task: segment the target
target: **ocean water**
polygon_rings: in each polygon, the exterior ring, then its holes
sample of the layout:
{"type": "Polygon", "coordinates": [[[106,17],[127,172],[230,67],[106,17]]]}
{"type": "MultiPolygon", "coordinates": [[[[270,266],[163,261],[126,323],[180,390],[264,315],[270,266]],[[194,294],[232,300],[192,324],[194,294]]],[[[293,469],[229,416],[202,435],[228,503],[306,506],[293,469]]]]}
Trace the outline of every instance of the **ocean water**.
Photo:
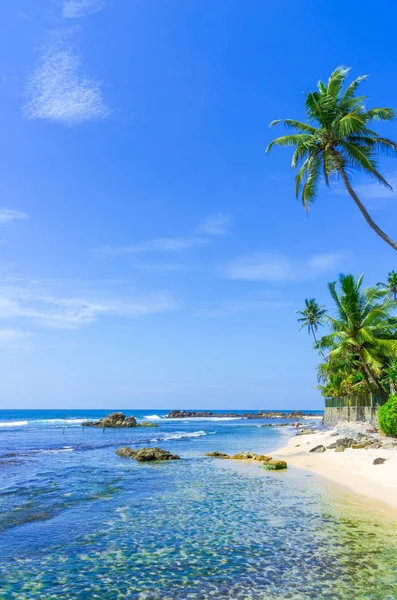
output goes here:
{"type": "Polygon", "coordinates": [[[248,450],[264,453],[284,444],[293,428],[260,428],[265,421],[229,420],[164,420],[165,411],[123,411],[143,419],[155,421],[160,427],[151,429],[102,430],[81,428],[82,420],[100,418],[110,411],[0,411],[0,599],[145,600],[277,600],[281,599],[304,600],[395,600],[397,596],[397,527],[378,510],[366,509],[364,504],[310,473],[293,469],[272,474],[255,465],[204,458],[204,453],[213,450],[231,452],[248,450]],[[183,460],[158,464],[141,464],[117,456],[114,451],[125,444],[136,448],[155,444],[181,456],[183,460]]]}

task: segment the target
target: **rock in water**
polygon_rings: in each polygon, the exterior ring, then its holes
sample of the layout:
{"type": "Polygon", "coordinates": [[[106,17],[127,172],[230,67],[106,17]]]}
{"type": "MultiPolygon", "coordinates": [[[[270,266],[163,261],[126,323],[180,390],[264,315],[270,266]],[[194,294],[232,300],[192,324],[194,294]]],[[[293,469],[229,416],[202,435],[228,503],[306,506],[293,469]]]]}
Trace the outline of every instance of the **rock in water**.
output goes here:
{"type": "Polygon", "coordinates": [[[271,457],[264,455],[258,455],[254,453],[248,452],[240,452],[242,453],[235,454],[231,456],[230,455],[230,459],[235,460],[252,460],[262,462],[268,462],[272,460],[272,457],[271,457]]]}
{"type": "Polygon", "coordinates": [[[287,462],[282,460],[271,460],[261,465],[267,470],[282,470],[287,469],[287,462]]]}
{"type": "Polygon", "coordinates": [[[116,412],[109,415],[95,422],[83,422],[82,425],[83,426],[102,428],[126,428],[137,427],[137,422],[134,416],[126,417],[122,412],[116,412]]]}
{"type": "Polygon", "coordinates": [[[205,454],[205,456],[210,457],[216,458],[220,458],[225,459],[230,457],[227,454],[214,451],[215,452],[210,452],[205,454]]]}
{"type": "Polygon", "coordinates": [[[310,450],[309,452],[314,453],[322,453],[326,451],[326,448],[322,445],[318,445],[310,450]]]}
{"type": "Polygon", "coordinates": [[[386,462],[386,458],[382,458],[381,457],[374,459],[373,464],[375,465],[384,464],[386,462]]]}
{"type": "Polygon", "coordinates": [[[121,456],[122,457],[128,457],[133,458],[137,451],[129,447],[123,447],[115,451],[117,455],[121,456]]]}
{"type": "Polygon", "coordinates": [[[123,447],[116,451],[119,456],[132,458],[140,462],[153,462],[173,460],[179,460],[180,457],[158,447],[148,448],[142,448],[137,450],[127,447],[123,447]]]}

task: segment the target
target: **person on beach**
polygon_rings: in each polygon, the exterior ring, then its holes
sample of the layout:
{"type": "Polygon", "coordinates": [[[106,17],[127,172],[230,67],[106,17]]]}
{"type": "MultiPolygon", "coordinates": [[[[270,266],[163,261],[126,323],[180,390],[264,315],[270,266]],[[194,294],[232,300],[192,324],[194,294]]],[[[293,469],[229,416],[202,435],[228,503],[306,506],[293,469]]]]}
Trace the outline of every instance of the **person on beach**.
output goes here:
{"type": "Polygon", "coordinates": [[[299,421],[296,421],[295,425],[296,431],[297,432],[298,432],[300,424],[299,421]]]}

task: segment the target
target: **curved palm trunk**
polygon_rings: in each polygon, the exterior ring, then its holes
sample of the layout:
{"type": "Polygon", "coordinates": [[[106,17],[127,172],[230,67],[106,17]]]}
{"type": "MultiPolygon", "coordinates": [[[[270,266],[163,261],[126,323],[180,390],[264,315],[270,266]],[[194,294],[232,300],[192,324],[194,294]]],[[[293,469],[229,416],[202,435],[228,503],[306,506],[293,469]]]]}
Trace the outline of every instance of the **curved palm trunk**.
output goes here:
{"type": "MultiPolygon", "coordinates": [[[[311,330],[315,343],[315,345],[318,345],[318,342],[315,334],[315,330],[313,325],[311,325],[311,330]]],[[[323,351],[320,348],[320,352],[323,358],[325,358],[323,351]]]]}
{"type": "Polygon", "coordinates": [[[373,220],[353,189],[345,172],[343,168],[340,165],[339,170],[347,190],[350,195],[361,212],[369,226],[389,245],[395,250],[397,251],[397,244],[384,232],[378,226],[373,220]]]}

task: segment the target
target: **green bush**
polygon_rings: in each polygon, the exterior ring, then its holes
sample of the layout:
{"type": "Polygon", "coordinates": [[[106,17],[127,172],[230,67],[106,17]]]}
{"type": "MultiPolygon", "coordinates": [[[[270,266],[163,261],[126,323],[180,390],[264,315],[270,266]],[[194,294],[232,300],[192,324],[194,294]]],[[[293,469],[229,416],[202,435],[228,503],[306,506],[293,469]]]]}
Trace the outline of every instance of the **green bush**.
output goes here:
{"type": "Polygon", "coordinates": [[[388,401],[384,405],[379,408],[378,413],[378,419],[379,427],[384,434],[392,436],[397,438],[397,394],[389,397],[388,401]]]}

